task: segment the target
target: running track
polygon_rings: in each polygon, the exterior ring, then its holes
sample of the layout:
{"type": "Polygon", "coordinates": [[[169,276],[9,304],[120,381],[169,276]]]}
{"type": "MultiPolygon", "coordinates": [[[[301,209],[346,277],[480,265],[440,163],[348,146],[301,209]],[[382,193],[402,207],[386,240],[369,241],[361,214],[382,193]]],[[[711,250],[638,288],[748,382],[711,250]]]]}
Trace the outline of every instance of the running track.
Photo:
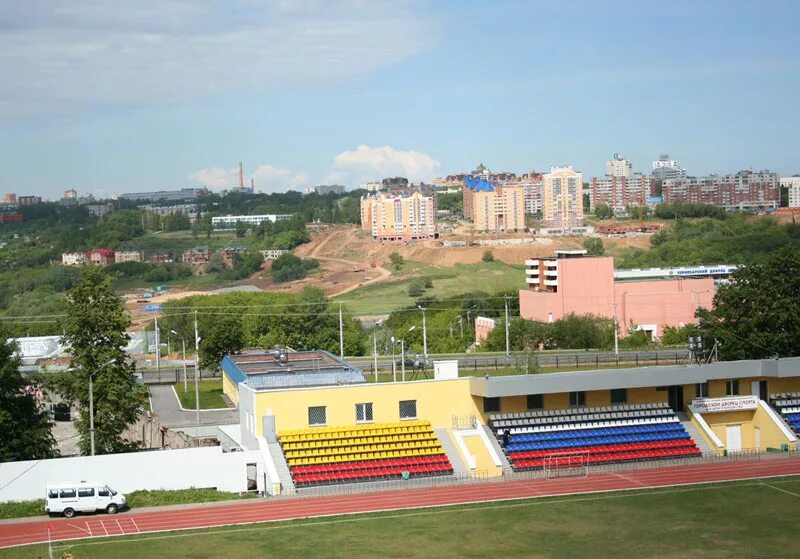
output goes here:
{"type": "Polygon", "coordinates": [[[115,516],[103,515],[79,516],[75,518],[0,524],[0,548],[48,542],[48,525],[52,526],[51,541],[62,541],[79,539],[280,521],[345,514],[396,510],[548,496],[660,487],[732,480],[762,478],[800,474],[800,457],[782,457],[758,460],[655,468],[606,473],[592,473],[587,477],[573,478],[521,480],[505,482],[492,482],[413,489],[268,501],[258,500],[227,505],[191,508],[178,510],[122,513],[115,516]]]}

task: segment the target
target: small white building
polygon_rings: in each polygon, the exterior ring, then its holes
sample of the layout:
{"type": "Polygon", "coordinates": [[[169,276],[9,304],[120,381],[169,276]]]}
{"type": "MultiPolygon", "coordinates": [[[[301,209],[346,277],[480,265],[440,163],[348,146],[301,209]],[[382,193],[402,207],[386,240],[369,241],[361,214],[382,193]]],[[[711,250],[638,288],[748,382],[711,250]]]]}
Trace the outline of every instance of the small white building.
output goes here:
{"type": "Polygon", "coordinates": [[[86,263],[87,259],[85,253],[79,252],[74,252],[72,253],[62,253],[62,265],[67,266],[78,266],[86,263]]]}
{"type": "Polygon", "coordinates": [[[264,215],[230,215],[226,216],[212,217],[212,228],[219,230],[230,230],[235,228],[237,222],[242,222],[250,225],[257,226],[266,221],[270,221],[274,223],[278,221],[288,220],[292,218],[292,214],[266,214],[264,215]]]}
{"type": "Polygon", "coordinates": [[[261,251],[264,260],[274,260],[278,258],[278,257],[282,255],[290,252],[289,250],[281,249],[268,249],[261,251]]]}
{"type": "Polygon", "coordinates": [[[144,256],[142,251],[126,250],[121,251],[115,251],[114,255],[114,259],[115,263],[134,262],[143,262],[144,256]]]}

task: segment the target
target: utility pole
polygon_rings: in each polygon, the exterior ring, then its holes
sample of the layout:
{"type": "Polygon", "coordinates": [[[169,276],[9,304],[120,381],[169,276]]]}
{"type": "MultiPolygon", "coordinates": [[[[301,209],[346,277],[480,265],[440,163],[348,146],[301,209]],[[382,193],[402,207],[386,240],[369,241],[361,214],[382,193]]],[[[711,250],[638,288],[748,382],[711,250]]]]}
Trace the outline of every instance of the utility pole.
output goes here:
{"type": "Polygon", "coordinates": [[[156,365],[157,371],[160,371],[160,341],[158,321],[158,317],[156,315],[155,320],[155,334],[156,356],[156,365]]]}
{"type": "Polygon", "coordinates": [[[509,296],[504,297],[505,311],[505,332],[506,352],[506,356],[510,356],[510,350],[509,329],[509,315],[508,317],[509,311],[508,302],[509,296]]]}
{"type": "Polygon", "coordinates": [[[344,360],[344,350],[343,327],[343,322],[342,305],[340,302],[339,307],[339,323],[340,353],[340,357],[344,360]]]}
{"type": "Polygon", "coordinates": [[[196,410],[196,420],[195,443],[199,447],[199,437],[198,439],[200,422],[199,393],[199,377],[200,373],[199,366],[199,342],[200,340],[198,332],[197,310],[195,310],[194,322],[195,338],[195,348],[196,352],[195,359],[195,388],[196,410]]]}
{"type": "Polygon", "coordinates": [[[618,323],[616,302],[615,299],[612,303],[613,309],[613,316],[614,338],[614,352],[617,357],[619,353],[618,336],[618,323]]]}
{"type": "Polygon", "coordinates": [[[401,379],[404,383],[405,379],[405,358],[404,343],[404,339],[401,339],[401,379]]]}
{"type": "Polygon", "coordinates": [[[428,357],[427,334],[426,325],[426,320],[425,309],[418,305],[418,308],[422,311],[422,315],[423,321],[422,319],[423,333],[423,355],[426,361],[428,357]]]}
{"type": "Polygon", "coordinates": [[[376,326],[373,330],[373,357],[374,373],[376,385],[378,382],[378,362],[377,345],[377,341],[376,326]]]}

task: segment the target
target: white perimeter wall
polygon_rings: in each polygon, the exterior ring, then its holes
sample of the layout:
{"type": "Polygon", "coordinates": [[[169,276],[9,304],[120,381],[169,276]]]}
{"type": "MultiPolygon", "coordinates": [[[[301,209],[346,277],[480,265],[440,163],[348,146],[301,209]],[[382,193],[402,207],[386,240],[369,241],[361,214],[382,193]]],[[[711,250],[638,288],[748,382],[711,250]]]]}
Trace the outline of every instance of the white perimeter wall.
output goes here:
{"type": "Polygon", "coordinates": [[[247,463],[258,463],[259,474],[264,471],[259,451],[224,453],[220,447],[203,447],[184,449],[151,451],[110,455],[62,458],[34,461],[0,463],[0,502],[40,499],[45,497],[46,484],[86,480],[107,483],[113,488],[123,493],[139,490],[206,488],[216,488],[221,491],[242,492],[247,491],[247,463]]]}

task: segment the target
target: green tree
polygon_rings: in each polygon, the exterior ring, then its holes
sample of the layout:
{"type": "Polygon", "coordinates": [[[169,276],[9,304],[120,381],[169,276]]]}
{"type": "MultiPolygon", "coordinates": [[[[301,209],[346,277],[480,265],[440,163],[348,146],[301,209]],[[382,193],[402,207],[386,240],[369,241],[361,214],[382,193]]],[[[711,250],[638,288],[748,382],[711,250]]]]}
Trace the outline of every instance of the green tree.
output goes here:
{"type": "Polygon", "coordinates": [[[219,370],[221,360],[224,355],[237,353],[245,346],[244,333],[240,317],[217,317],[212,321],[208,322],[202,332],[202,338],[200,342],[200,363],[201,367],[214,370],[219,370]]]}
{"type": "Polygon", "coordinates": [[[491,250],[487,250],[483,253],[482,257],[482,261],[486,263],[494,262],[494,258],[493,253],[491,250]]]}
{"type": "Polygon", "coordinates": [[[237,221],[235,225],[235,234],[237,238],[243,238],[247,231],[248,227],[247,223],[241,221],[237,221]]]}
{"type": "Polygon", "coordinates": [[[395,271],[399,272],[403,267],[405,263],[405,259],[397,252],[392,252],[389,256],[390,262],[395,271]]]}
{"type": "Polygon", "coordinates": [[[583,246],[589,256],[602,256],[604,253],[604,246],[601,238],[592,237],[584,240],[583,246]]]}
{"type": "Polygon", "coordinates": [[[130,325],[123,301],[111,288],[112,279],[98,266],[87,266],[82,269],[82,279],[67,295],[67,315],[63,323],[64,333],[63,342],[70,347],[72,371],[61,376],[57,382],[57,389],[66,400],[79,403],[81,413],[76,425],[80,438],[79,446],[84,455],[90,451],[89,415],[89,376],[93,375],[94,416],[96,449],[97,454],[121,452],[135,448],[138,443],[123,439],[124,430],[137,420],[145,394],[144,388],[136,382],[134,364],[128,360],[125,348],[129,340],[125,332],[130,325]]]}
{"type": "Polygon", "coordinates": [[[614,212],[612,208],[607,204],[603,203],[598,203],[595,207],[594,213],[597,218],[603,220],[612,218],[614,216],[614,212]]]}
{"type": "Polygon", "coordinates": [[[26,384],[19,371],[20,360],[16,353],[16,344],[7,340],[9,332],[0,324],[0,462],[41,459],[55,456],[55,441],[51,433],[52,426],[48,412],[33,395],[25,390],[26,384]]]}
{"type": "Polygon", "coordinates": [[[721,343],[718,354],[722,360],[755,359],[800,356],[800,260],[800,253],[794,248],[786,247],[737,270],[732,283],[720,287],[714,297],[712,310],[698,309],[699,327],[706,349],[710,349],[716,340],[721,343]]]}

